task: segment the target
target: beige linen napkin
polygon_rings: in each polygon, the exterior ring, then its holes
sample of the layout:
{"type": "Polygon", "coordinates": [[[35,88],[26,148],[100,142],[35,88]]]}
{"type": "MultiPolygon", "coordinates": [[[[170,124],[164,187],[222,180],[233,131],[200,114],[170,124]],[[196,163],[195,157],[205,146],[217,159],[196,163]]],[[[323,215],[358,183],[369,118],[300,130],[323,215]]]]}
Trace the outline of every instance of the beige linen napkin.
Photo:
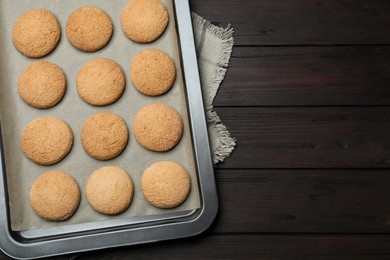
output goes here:
{"type": "Polygon", "coordinates": [[[193,25],[195,37],[201,81],[203,92],[204,102],[210,138],[212,157],[214,165],[221,162],[231,154],[236,144],[236,140],[230,136],[228,129],[222,122],[220,118],[214,110],[213,105],[213,101],[227,70],[233,46],[233,30],[229,25],[225,28],[218,27],[196,14],[192,12],[193,25]]]}

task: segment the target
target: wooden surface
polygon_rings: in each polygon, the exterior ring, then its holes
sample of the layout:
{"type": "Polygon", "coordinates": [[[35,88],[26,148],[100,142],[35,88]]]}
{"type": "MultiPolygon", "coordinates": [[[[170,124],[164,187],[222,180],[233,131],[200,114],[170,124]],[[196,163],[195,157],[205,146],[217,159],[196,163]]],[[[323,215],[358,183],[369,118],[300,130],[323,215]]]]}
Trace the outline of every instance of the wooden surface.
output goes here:
{"type": "Polygon", "coordinates": [[[228,72],[214,103],[216,110],[237,140],[237,146],[232,155],[215,169],[220,205],[218,217],[210,230],[196,237],[145,245],[104,250],[81,254],[76,259],[215,259],[390,259],[390,25],[390,1],[384,0],[190,0],[192,10],[214,23],[223,26],[230,22],[235,30],[235,44],[228,72]]]}

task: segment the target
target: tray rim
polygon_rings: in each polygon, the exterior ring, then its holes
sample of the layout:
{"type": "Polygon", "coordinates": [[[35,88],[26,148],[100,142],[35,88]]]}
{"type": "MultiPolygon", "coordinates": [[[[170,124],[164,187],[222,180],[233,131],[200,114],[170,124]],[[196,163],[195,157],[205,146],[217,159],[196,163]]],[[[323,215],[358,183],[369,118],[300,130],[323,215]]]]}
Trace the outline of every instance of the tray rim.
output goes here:
{"type": "Polygon", "coordinates": [[[209,141],[200,80],[192,23],[189,0],[173,0],[179,41],[179,50],[181,54],[183,75],[187,93],[187,102],[194,149],[195,162],[198,173],[198,177],[201,200],[201,208],[189,213],[188,217],[178,222],[158,223],[152,226],[121,228],[92,233],[88,232],[82,232],[61,236],[55,236],[51,239],[41,240],[24,238],[22,242],[16,231],[11,231],[10,224],[6,176],[5,170],[3,144],[0,137],[0,175],[0,208],[5,210],[0,210],[0,249],[9,256],[17,259],[36,258],[115,247],[161,241],[197,235],[208,229],[216,217],[218,210],[218,201],[209,141]]]}

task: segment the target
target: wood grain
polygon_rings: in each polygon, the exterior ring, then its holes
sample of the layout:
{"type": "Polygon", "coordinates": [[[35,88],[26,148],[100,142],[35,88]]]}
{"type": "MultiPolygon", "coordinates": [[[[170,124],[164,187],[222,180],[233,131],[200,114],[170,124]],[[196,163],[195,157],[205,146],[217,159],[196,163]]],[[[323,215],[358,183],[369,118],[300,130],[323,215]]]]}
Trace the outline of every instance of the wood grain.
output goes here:
{"type": "Polygon", "coordinates": [[[281,107],[273,108],[251,107],[247,108],[225,107],[216,109],[223,121],[229,128],[232,136],[236,138],[238,144],[231,156],[218,166],[222,168],[347,168],[388,168],[390,164],[390,107],[289,107],[285,108],[281,107]]]}
{"type": "Polygon", "coordinates": [[[388,233],[390,229],[390,207],[382,207],[388,203],[390,195],[390,175],[388,170],[286,170],[261,170],[257,169],[245,170],[219,170],[215,172],[217,181],[220,207],[217,219],[211,232],[219,234],[264,233],[388,233]]]}
{"type": "Polygon", "coordinates": [[[190,0],[191,9],[217,25],[225,25],[230,22],[235,30],[235,45],[329,45],[352,44],[390,44],[390,6],[387,0],[345,0],[341,1],[333,0],[264,0],[260,1],[248,0],[239,1],[235,0],[190,0]]]}
{"type": "Polygon", "coordinates": [[[236,47],[233,51],[229,68],[225,79],[214,102],[214,106],[325,106],[390,105],[390,90],[388,86],[390,81],[390,46],[331,46],[323,47],[315,46],[309,47],[297,46],[295,47],[236,47]]]}
{"type": "Polygon", "coordinates": [[[141,246],[129,247],[97,251],[95,254],[87,253],[81,255],[76,259],[91,259],[95,260],[116,259],[226,259],[333,259],[388,259],[390,256],[390,242],[387,236],[361,235],[356,236],[346,235],[246,235],[210,235],[206,237],[198,237],[191,239],[185,239],[178,241],[173,241],[141,246]]]}

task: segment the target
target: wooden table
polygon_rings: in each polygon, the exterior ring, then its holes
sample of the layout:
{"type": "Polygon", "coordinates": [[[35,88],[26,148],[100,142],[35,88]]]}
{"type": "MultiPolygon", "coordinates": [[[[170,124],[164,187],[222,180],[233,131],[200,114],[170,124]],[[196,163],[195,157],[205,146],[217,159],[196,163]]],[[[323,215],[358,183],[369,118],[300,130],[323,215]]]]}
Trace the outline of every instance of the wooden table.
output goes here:
{"type": "Polygon", "coordinates": [[[233,154],[215,169],[220,205],[219,214],[213,226],[205,233],[196,237],[152,244],[104,250],[81,254],[77,259],[155,259],[159,258],[188,259],[230,258],[237,259],[390,259],[390,109],[390,0],[191,0],[191,9],[217,25],[232,24],[235,30],[235,44],[228,73],[215,100],[215,108],[238,142],[233,154]]]}

